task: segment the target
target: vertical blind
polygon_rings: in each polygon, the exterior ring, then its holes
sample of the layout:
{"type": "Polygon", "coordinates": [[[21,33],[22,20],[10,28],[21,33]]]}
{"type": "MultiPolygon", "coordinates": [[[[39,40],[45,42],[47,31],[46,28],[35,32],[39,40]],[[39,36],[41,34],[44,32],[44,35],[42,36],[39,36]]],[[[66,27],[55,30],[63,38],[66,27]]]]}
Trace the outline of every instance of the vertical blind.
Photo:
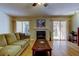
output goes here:
{"type": "Polygon", "coordinates": [[[21,32],[27,34],[29,34],[29,21],[16,21],[16,32],[21,32]]]}
{"type": "Polygon", "coordinates": [[[53,39],[58,40],[66,40],[67,38],[67,29],[66,24],[67,26],[66,22],[67,23],[66,21],[53,21],[53,39]]]}

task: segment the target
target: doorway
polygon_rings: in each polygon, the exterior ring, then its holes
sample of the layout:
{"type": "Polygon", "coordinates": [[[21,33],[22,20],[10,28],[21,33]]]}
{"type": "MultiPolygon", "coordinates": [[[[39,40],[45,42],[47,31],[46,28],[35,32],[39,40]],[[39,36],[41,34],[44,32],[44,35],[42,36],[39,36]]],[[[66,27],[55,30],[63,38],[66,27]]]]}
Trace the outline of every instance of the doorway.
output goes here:
{"type": "Polygon", "coordinates": [[[53,21],[53,39],[56,40],[67,40],[67,21],[53,21]]]}

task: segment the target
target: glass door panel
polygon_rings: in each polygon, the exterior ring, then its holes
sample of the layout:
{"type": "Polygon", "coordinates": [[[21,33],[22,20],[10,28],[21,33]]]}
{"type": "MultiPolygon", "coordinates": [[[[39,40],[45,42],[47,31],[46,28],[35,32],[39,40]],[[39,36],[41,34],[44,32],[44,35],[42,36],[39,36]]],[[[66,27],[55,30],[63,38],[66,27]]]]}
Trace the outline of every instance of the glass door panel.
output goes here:
{"type": "Polygon", "coordinates": [[[53,21],[53,39],[56,40],[65,40],[66,38],[66,34],[67,32],[66,27],[67,29],[66,25],[66,21],[53,21]]]}

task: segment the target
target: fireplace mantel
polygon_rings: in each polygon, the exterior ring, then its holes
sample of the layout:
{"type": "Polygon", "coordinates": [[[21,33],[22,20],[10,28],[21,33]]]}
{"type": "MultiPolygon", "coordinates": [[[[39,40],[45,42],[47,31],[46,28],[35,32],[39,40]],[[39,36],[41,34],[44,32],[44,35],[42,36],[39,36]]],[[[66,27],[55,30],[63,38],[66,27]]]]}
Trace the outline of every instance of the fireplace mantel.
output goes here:
{"type": "Polygon", "coordinates": [[[35,33],[35,39],[39,39],[37,37],[37,31],[45,31],[45,39],[49,39],[50,38],[49,34],[50,36],[50,29],[46,27],[34,27],[33,29],[35,33]]]}
{"type": "Polygon", "coordinates": [[[36,27],[35,29],[34,27],[34,30],[39,31],[44,31],[49,30],[49,29],[45,27],[41,27],[40,29],[40,27],[36,27]]]}

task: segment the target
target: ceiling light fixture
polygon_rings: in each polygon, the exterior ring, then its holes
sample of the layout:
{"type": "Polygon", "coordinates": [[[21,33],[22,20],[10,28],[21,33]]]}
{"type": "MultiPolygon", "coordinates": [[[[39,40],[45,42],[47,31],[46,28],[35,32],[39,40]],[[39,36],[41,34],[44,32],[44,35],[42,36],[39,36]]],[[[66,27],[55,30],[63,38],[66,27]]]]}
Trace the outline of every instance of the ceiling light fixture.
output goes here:
{"type": "Polygon", "coordinates": [[[37,4],[38,3],[33,3],[32,6],[36,6],[37,4]]]}
{"type": "Polygon", "coordinates": [[[44,3],[37,3],[38,5],[42,5],[44,3]]]}
{"type": "Polygon", "coordinates": [[[48,3],[33,3],[32,6],[34,6],[34,7],[38,5],[43,5],[45,7],[49,6],[48,5],[48,3]]]}

